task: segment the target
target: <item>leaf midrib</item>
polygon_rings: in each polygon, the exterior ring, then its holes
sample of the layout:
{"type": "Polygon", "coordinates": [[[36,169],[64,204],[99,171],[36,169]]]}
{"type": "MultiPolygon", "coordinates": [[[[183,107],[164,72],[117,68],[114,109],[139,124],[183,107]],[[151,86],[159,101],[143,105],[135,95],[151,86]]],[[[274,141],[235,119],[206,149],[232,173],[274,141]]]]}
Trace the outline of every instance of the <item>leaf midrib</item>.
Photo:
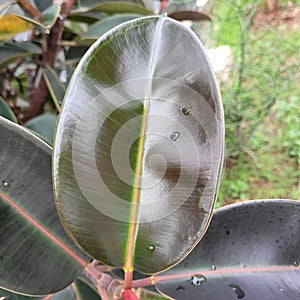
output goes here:
{"type": "Polygon", "coordinates": [[[149,63],[149,68],[147,80],[146,92],[144,102],[144,111],[143,115],[141,128],[140,139],[137,152],[138,154],[135,173],[136,174],[134,182],[133,191],[131,211],[129,222],[128,239],[127,247],[125,257],[125,263],[123,268],[125,272],[133,272],[134,266],[134,257],[136,240],[138,228],[137,217],[138,219],[138,209],[140,194],[140,190],[141,178],[143,167],[144,150],[145,140],[145,135],[147,128],[147,124],[149,108],[149,104],[151,92],[152,82],[154,71],[155,63],[155,59],[157,51],[159,38],[162,27],[163,22],[167,16],[162,15],[159,19],[156,28],[153,47],[149,63]]]}

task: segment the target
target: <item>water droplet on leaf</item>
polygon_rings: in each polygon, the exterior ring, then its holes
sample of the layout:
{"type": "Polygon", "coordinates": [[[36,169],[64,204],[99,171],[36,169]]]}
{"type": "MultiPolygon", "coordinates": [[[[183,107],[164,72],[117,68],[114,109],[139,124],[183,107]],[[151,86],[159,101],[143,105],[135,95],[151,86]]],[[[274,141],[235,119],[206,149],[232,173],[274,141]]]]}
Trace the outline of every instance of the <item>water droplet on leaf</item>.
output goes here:
{"type": "Polygon", "coordinates": [[[149,245],[148,247],[147,245],[147,250],[152,253],[155,251],[155,246],[151,245],[149,245]]]}
{"type": "Polygon", "coordinates": [[[294,261],[293,264],[296,268],[297,267],[299,266],[299,262],[298,261],[294,261]]]}
{"type": "Polygon", "coordinates": [[[245,297],[245,293],[238,285],[234,284],[230,284],[229,287],[233,289],[236,294],[238,299],[241,299],[245,297]]]}
{"type": "Polygon", "coordinates": [[[192,285],[197,286],[202,285],[200,284],[206,283],[206,277],[200,274],[199,275],[195,275],[191,277],[190,282],[192,285]]]}
{"type": "Polygon", "coordinates": [[[185,115],[188,115],[191,111],[191,107],[182,107],[181,109],[180,107],[180,112],[185,115]]]}
{"type": "Polygon", "coordinates": [[[180,134],[180,133],[176,131],[172,133],[170,137],[170,138],[172,141],[176,141],[178,138],[180,134]]]}
{"type": "Polygon", "coordinates": [[[2,180],[2,183],[4,187],[9,188],[10,187],[10,183],[4,180],[2,180]]]}

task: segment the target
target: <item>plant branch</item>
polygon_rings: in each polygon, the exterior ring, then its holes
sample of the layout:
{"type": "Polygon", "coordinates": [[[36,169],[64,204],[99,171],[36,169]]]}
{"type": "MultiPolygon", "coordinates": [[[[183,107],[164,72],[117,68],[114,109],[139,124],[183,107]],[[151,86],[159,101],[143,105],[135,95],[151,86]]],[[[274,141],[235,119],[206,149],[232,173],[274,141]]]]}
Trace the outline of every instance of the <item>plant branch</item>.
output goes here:
{"type": "Polygon", "coordinates": [[[42,77],[36,82],[37,75],[39,74],[41,68],[48,67],[53,67],[55,63],[58,52],[60,48],[60,44],[64,27],[63,21],[68,15],[74,3],[74,0],[63,0],[61,6],[61,15],[57,19],[50,32],[44,44],[43,50],[39,64],[38,68],[37,68],[35,77],[33,80],[29,89],[29,93],[30,105],[22,118],[22,122],[25,122],[43,112],[43,107],[48,95],[48,89],[45,81],[43,77],[42,77]]]}
{"type": "Polygon", "coordinates": [[[130,290],[132,286],[133,274],[132,270],[124,270],[124,289],[126,290],[130,290]]]}
{"type": "Polygon", "coordinates": [[[35,18],[39,16],[40,14],[40,12],[26,0],[17,0],[17,2],[21,8],[31,16],[31,17],[35,18]]]}
{"type": "Polygon", "coordinates": [[[110,271],[112,268],[108,266],[104,265],[98,265],[98,261],[94,260],[88,265],[88,266],[85,270],[86,275],[89,277],[97,288],[98,292],[101,297],[102,300],[107,300],[111,299],[111,298],[116,300],[121,298],[123,282],[120,280],[118,280],[109,275],[103,272],[105,272],[110,271]]]}

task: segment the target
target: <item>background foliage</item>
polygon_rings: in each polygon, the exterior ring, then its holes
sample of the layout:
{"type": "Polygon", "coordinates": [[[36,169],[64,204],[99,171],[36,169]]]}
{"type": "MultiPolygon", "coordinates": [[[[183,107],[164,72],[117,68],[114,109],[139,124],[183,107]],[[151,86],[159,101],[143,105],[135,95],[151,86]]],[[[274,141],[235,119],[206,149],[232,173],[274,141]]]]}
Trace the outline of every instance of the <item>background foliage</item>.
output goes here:
{"type": "Polygon", "coordinates": [[[226,167],[221,185],[218,206],[234,201],[258,198],[299,198],[299,180],[300,176],[299,165],[300,110],[299,105],[300,93],[298,85],[299,77],[299,8],[291,2],[281,1],[281,6],[277,12],[267,14],[263,9],[261,1],[230,1],[216,0],[212,6],[213,22],[208,29],[209,33],[205,40],[208,46],[230,45],[233,53],[233,64],[229,67],[230,71],[229,81],[224,82],[220,81],[226,121],[226,167]]]}

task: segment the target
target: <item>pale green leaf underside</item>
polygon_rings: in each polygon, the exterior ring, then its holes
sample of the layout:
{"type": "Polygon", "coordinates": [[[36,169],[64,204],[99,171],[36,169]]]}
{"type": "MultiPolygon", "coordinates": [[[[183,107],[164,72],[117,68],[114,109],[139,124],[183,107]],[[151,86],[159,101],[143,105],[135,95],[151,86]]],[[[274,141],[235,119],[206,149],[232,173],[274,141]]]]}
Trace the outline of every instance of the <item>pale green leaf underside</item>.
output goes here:
{"type": "Polygon", "coordinates": [[[223,114],[219,94],[213,74],[202,46],[196,36],[188,29],[176,21],[163,16],[143,18],[123,24],[99,39],[83,58],[74,75],[66,95],[57,131],[54,153],[54,181],[57,204],[63,221],[73,236],[86,251],[99,260],[120,267],[124,266],[131,250],[133,255],[133,268],[145,273],[153,273],[169,267],[183,258],[198,241],[206,230],[216,196],[223,153],[223,114]],[[135,227],[135,235],[130,237],[129,229],[135,227]],[[135,243],[131,246],[127,243],[133,237],[135,243]]]}

